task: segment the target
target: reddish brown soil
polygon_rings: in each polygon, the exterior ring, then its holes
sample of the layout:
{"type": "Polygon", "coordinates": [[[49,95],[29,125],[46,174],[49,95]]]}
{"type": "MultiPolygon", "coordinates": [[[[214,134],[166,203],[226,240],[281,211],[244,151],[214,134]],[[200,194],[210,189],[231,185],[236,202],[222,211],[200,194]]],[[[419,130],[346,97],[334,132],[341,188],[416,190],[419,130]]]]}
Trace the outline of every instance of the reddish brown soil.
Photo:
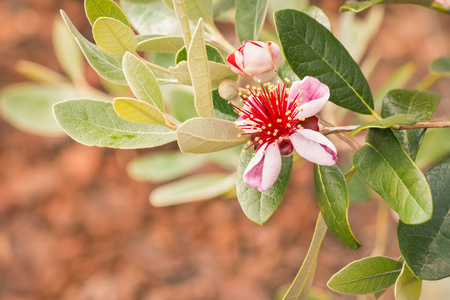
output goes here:
{"type": "MultiPolygon", "coordinates": [[[[148,203],[148,196],[154,185],[132,181],[124,172],[128,161],[146,151],[116,150],[85,147],[67,138],[44,138],[18,131],[0,118],[0,300],[58,299],[81,300],[87,299],[200,300],[272,300],[275,290],[293,279],[308,249],[318,211],[312,179],[312,165],[306,162],[294,170],[288,190],[281,205],[269,222],[263,226],[255,225],[244,216],[236,199],[219,199],[167,208],[155,208],[148,203]]],[[[85,35],[89,35],[89,27],[84,16],[82,1],[58,0],[1,0],[0,7],[0,87],[25,80],[12,69],[18,59],[31,60],[59,70],[51,47],[51,24],[61,8],[67,11],[76,25],[85,35]]],[[[376,89],[396,67],[410,59],[420,66],[412,84],[417,83],[426,72],[426,66],[432,59],[450,53],[450,17],[419,7],[389,7],[381,33],[370,46],[378,48],[383,57],[370,82],[376,89]]],[[[351,261],[370,255],[373,248],[376,200],[363,204],[353,204],[350,210],[350,221],[355,234],[363,245],[358,251],[350,250],[329,233],[326,237],[320,253],[315,286],[326,289],[325,284],[331,275],[351,261]]],[[[397,258],[395,223],[391,220],[387,255],[397,258]]],[[[435,86],[433,90],[444,94],[442,107],[449,108],[448,80],[435,86]]],[[[336,20],[337,1],[321,1],[324,7],[336,20]]],[[[349,296],[335,295],[336,299],[354,299],[349,296]]],[[[174,144],[163,149],[176,149],[174,144]]]]}

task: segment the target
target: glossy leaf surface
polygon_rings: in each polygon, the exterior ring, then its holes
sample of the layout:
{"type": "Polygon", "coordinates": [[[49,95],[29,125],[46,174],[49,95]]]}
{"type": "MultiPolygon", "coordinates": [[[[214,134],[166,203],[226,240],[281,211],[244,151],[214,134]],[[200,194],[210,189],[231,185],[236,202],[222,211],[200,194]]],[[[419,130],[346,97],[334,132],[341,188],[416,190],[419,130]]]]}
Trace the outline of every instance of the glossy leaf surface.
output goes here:
{"type": "Polygon", "coordinates": [[[350,228],[348,219],[349,197],[349,193],[347,183],[343,174],[338,166],[323,166],[315,165],[314,170],[314,180],[319,206],[328,228],[334,235],[350,248],[355,250],[361,246],[354,236],[350,228]]]}
{"type": "Polygon", "coordinates": [[[390,129],[370,129],[367,134],[366,143],[361,149],[357,151],[353,158],[354,164],[359,176],[388,203],[391,208],[396,211],[403,222],[410,224],[417,224],[422,223],[431,218],[432,212],[432,199],[430,190],[427,182],[424,176],[405,151],[398,140],[390,129]]]}
{"type": "Polygon", "coordinates": [[[283,10],[275,13],[275,21],[282,48],[286,58],[293,71],[301,78],[305,76],[312,76],[317,78],[323,83],[329,86],[331,94],[330,99],[333,103],[354,111],[365,114],[371,114],[373,110],[373,100],[370,88],[364,76],[356,63],[344,47],[333,35],[329,30],[307,14],[293,10],[283,10]]]}
{"type": "Polygon", "coordinates": [[[122,70],[122,57],[115,56],[108,53],[102,50],[97,46],[93,44],[83,37],[72,23],[68,17],[65,12],[61,11],[61,14],[65,22],[81,49],[85,57],[96,72],[105,79],[118,84],[127,84],[125,77],[122,70]]]}
{"type": "Polygon", "coordinates": [[[258,40],[258,36],[261,29],[263,25],[269,4],[269,0],[236,0],[236,13],[235,17],[237,34],[240,42],[247,41],[258,40]]]}
{"type": "MultiPolygon", "coordinates": [[[[243,174],[254,153],[253,149],[248,149],[245,153],[241,154],[237,170],[237,182],[236,180],[237,197],[243,211],[250,220],[260,225],[264,224],[273,214],[279,205],[286,190],[290,178],[292,167],[292,156],[284,157],[282,159],[282,164],[280,173],[276,182],[270,189],[262,193],[256,189],[249,186],[243,181],[243,174]]],[[[244,149],[248,147],[244,145],[244,149]]]]}
{"type": "Polygon", "coordinates": [[[217,89],[212,91],[214,108],[216,118],[218,118],[231,121],[235,121],[239,116],[236,112],[233,106],[231,106],[228,102],[228,100],[223,99],[220,95],[217,89]]]}
{"type": "MultiPolygon", "coordinates": [[[[397,114],[409,114],[415,116],[416,121],[426,121],[430,120],[440,100],[440,96],[434,93],[416,90],[402,89],[397,89],[389,92],[384,99],[383,102],[381,114],[384,119],[397,114]]],[[[397,130],[394,132],[396,136],[400,141],[403,147],[413,160],[415,158],[425,131],[425,129],[404,130],[397,130]]]]}
{"type": "Polygon", "coordinates": [[[402,263],[387,257],[376,256],[378,257],[368,257],[351,263],[332,276],[328,283],[327,282],[328,287],[337,292],[348,294],[367,294],[381,291],[389,287],[395,283],[402,269],[402,263]]]}
{"type": "Polygon", "coordinates": [[[450,158],[447,158],[430,169],[426,174],[433,196],[433,215],[431,220],[419,225],[407,225],[400,221],[397,231],[399,246],[402,255],[412,272],[418,277],[425,280],[438,280],[450,276],[450,203],[449,199],[450,191],[450,158]]]}
{"type": "Polygon", "coordinates": [[[159,125],[151,125],[139,124],[127,121],[121,118],[115,113],[112,103],[87,99],[78,99],[59,102],[53,106],[54,115],[59,125],[67,134],[80,143],[90,146],[94,146],[127,149],[148,148],[158,146],[174,141],[177,138],[175,132],[159,125]]]}

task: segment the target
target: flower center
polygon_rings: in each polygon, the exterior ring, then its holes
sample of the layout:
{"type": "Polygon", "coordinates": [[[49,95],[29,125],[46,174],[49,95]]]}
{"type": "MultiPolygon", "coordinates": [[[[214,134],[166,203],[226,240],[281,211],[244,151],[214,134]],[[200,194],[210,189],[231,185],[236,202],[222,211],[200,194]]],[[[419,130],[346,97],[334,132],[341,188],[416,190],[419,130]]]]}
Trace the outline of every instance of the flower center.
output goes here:
{"type": "Polygon", "coordinates": [[[299,122],[303,120],[298,118],[297,116],[301,99],[289,99],[289,82],[287,79],[283,85],[280,83],[276,86],[269,83],[261,84],[259,88],[246,86],[249,91],[247,95],[242,95],[244,106],[243,108],[239,108],[232,104],[239,112],[240,117],[236,122],[237,126],[244,130],[246,135],[252,135],[252,141],[249,142],[249,148],[254,145],[257,151],[261,145],[268,143],[278,144],[282,155],[289,155],[293,152],[293,147],[289,137],[296,130],[303,129],[299,122]]]}

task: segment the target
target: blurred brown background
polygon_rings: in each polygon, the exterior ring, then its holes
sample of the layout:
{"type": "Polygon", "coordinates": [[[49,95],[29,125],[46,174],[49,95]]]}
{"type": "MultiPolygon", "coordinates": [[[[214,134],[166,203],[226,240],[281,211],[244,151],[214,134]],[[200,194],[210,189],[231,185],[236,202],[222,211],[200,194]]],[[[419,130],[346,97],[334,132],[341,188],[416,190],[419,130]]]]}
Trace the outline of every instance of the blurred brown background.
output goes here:
{"type": "MultiPolygon", "coordinates": [[[[91,148],[76,143],[69,138],[44,138],[19,131],[0,118],[0,300],[58,299],[78,300],[91,299],[125,300],[130,299],[155,300],[200,299],[272,300],[277,288],[292,281],[307,251],[318,211],[312,178],[312,164],[304,163],[294,170],[289,187],[282,203],[270,221],[264,226],[255,225],[244,216],[236,199],[214,200],[165,208],[153,208],[147,199],[153,184],[136,182],[127,177],[125,170],[128,162],[144,151],[91,148]]],[[[83,0],[0,0],[0,88],[25,80],[13,68],[18,59],[30,60],[61,71],[54,58],[51,40],[51,26],[60,9],[64,9],[81,32],[91,40],[90,27],[84,15],[83,0]]],[[[380,32],[369,46],[378,48],[382,57],[370,80],[373,91],[377,89],[390,74],[403,63],[413,60],[419,67],[408,87],[413,87],[426,74],[429,62],[435,58],[450,54],[450,17],[419,6],[388,6],[380,32]]],[[[356,236],[363,245],[357,252],[349,249],[328,233],[321,248],[314,286],[324,289],[329,277],[351,261],[370,255],[373,249],[376,201],[351,205],[350,222],[356,236]]],[[[450,98],[449,80],[443,80],[430,89],[442,95],[439,114],[447,117],[450,98]]],[[[394,258],[399,257],[395,232],[395,222],[391,220],[387,255],[394,258]]],[[[333,23],[337,22],[337,11],[341,1],[315,1],[331,16],[333,23]]],[[[93,85],[99,85],[93,70],[89,69],[87,76],[93,85]]],[[[334,294],[335,299],[354,299],[354,297],[334,294]]],[[[164,149],[176,149],[176,144],[170,144],[164,149]]]]}

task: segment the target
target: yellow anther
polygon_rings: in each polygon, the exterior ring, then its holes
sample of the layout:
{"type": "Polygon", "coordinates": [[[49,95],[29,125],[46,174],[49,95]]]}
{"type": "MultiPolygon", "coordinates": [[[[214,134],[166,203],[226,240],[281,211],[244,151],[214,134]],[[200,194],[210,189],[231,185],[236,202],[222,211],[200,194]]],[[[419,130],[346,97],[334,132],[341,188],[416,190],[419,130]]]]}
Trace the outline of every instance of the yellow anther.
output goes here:
{"type": "Polygon", "coordinates": [[[272,124],[270,123],[269,122],[268,127],[272,127],[272,124]]]}
{"type": "Polygon", "coordinates": [[[277,119],[277,122],[280,123],[282,122],[282,119],[277,119]]]}
{"type": "Polygon", "coordinates": [[[239,134],[236,136],[240,137],[243,135],[239,134]]]}
{"type": "Polygon", "coordinates": [[[257,137],[253,140],[258,141],[259,141],[259,139],[261,138],[257,137]]]}
{"type": "Polygon", "coordinates": [[[251,145],[251,141],[247,141],[247,144],[250,145],[251,145]]]}
{"type": "Polygon", "coordinates": [[[266,126],[263,125],[261,128],[264,129],[266,129],[266,126]]]}
{"type": "Polygon", "coordinates": [[[267,134],[270,135],[271,133],[272,132],[268,131],[267,134]]]}
{"type": "Polygon", "coordinates": [[[286,126],[289,128],[291,128],[291,124],[287,123],[286,126]]]}
{"type": "Polygon", "coordinates": [[[291,114],[291,110],[288,110],[285,114],[286,116],[290,114],[291,114]]]}
{"type": "Polygon", "coordinates": [[[258,144],[259,142],[259,144],[263,144],[263,140],[259,140],[258,144]]]}
{"type": "Polygon", "coordinates": [[[245,154],[245,150],[242,150],[242,154],[245,154]]]}
{"type": "Polygon", "coordinates": [[[283,139],[283,137],[280,137],[278,139],[280,143],[283,139]]]}
{"type": "Polygon", "coordinates": [[[254,118],[254,115],[252,114],[251,113],[250,118],[254,118]]]}
{"type": "Polygon", "coordinates": [[[290,117],[286,118],[290,121],[292,120],[292,117],[288,116],[290,117]]]}

